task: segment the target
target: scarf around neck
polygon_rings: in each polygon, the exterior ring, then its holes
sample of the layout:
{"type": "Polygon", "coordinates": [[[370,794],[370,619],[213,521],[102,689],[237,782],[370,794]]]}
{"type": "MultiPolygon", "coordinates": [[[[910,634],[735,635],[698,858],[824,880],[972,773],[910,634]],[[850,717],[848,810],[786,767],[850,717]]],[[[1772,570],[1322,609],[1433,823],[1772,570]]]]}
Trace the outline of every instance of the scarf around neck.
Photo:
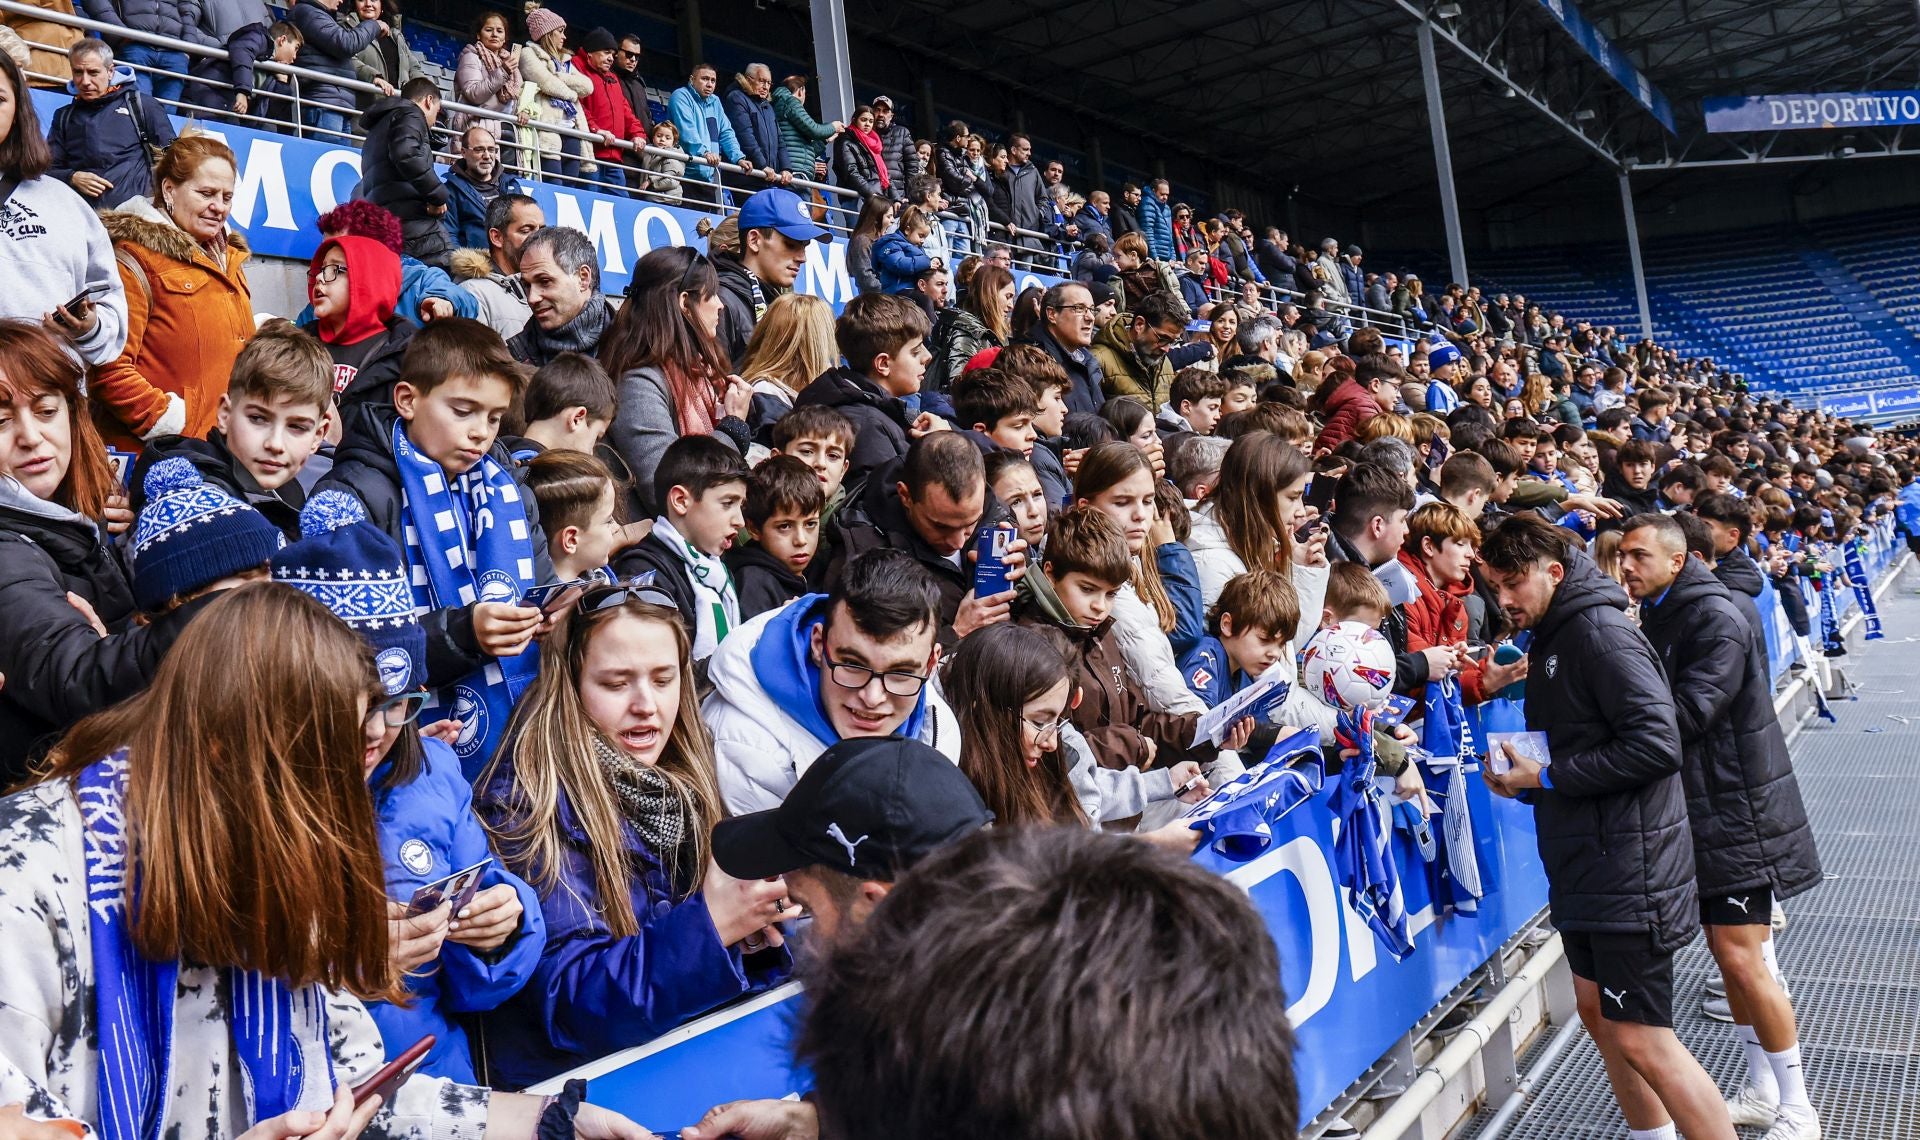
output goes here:
{"type": "Polygon", "coordinates": [[[695,548],[663,514],[655,520],[654,533],[687,567],[688,578],[697,596],[698,610],[691,657],[697,661],[710,656],[739,620],[738,600],[730,573],[722,559],[695,548]]]}
{"type": "Polygon", "coordinates": [[[690,808],[667,777],[656,768],[642,764],[597,733],[593,740],[594,759],[614,790],[624,819],[663,862],[670,862],[691,831],[690,808]]]}
{"type": "Polygon", "coordinates": [[[596,290],[589,297],[585,305],[575,318],[551,333],[543,329],[531,319],[524,330],[539,360],[548,361],[563,353],[574,352],[593,357],[609,322],[609,310],[604,295],[596,290]]]}
{"type": "Polygon", "coordinates": [[[881,141],[876,131],[863,132],[856,127],[848,127],[850,132],[873,156],[878,174],[879,183],[883,189],[890,189],[890,178],[888,169],[883,157],[881,141]]]}

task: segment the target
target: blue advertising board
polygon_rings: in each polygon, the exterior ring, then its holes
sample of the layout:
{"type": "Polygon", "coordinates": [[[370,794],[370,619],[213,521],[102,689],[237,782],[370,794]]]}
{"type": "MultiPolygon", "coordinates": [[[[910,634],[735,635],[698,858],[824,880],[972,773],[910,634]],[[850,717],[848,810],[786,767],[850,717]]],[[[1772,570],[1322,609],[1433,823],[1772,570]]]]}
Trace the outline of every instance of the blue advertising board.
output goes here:
{"type": "MultiPolygon", "coordinates": [[[[1414,934],[1415,952],[1399,963],[1379,944],[1366,922],[1346,904],[1334,860],[1335,816],[1326,808],[1332,786],[1274,823],[1272,847],[1252,861],[1237,864],[1205,849],[1195,858],[1246,890],[1277,944],[1289,1015],[1298,1035],[1297,1071],[1303,1114],[1309,1117],[1331,1102],[1455,986],[1481,965],[1546,905],[1546,886],[1537,858],[1531,808],[1492,796],[1476,797],[1474,823],[1484,880],[1492,887],[1476,915],[1436,914],[1420,859],[1408,836],[1395,831],[1395,848],[1414,934]]],[[[617,1054],[568,1075],[589,1078],[589,1097],[666,1134],[697,1121],[710,1107],[733,1099],[782,1097],[805,1090],[810,1082],[792,1066],[786,1046],[801,999],[797,986],[787,986],[691,1024],[640,1048],[617,1054]]]]}
{"type": "Polygon", "coordinates": [[[1920,91],[1910,90],[1774,94],[1705,98],[1702,103],[1707,131],[1711,133],[1728,133],[1911,125],[1920,124],[1920,91]]]}
{"type": "Polygon", "coordinates": [[[1817,405],[1822,412],[1835,416],[1851,418],[1895,419],[1920,417],[1920,386],[1908,386],[1816,395],[1817,405]]]}
{"type": "MultiPolygon", "coordinates": [[[[234,152],[240,166],[229,224],[244,235],[255,256],[309,260],[320,242],[316,219],[350,197],[360,177],[360,151],[355,145],[298,138],[222,123],[208,123],[171,116],[177,131],[190,128],[224,140],[234,152]]],[[[695,226],[713,216],[695,210],[529,180],[529,192],[540,203],[548,224],[576,228],[590,235],[600,256],[603,291],[613,297],[623,292],[635,262],[656,247],[675,245],[706,247],[695,226]]],[[[847,240],[837,237],[831,245],[811,243],[796,289],[826,299],[837,311],[857,293],[846,264],[847,240]]],[[[70,98],[63,94],[34,90],[36,111],[45,122],[70,98]]],[[[1018,288],[1051,286],[1058,278],[1024,272],[1018,275],[1018,288]]]]}
{"type": "Polygon", "coordinates": [[[1616,46],[1568,0],[1539,0],[1575,42],[1637,102],[1647,110],[1670,132],[1676,131],[1671,103],[1633,63],[1626,53],[1616,46]]]}

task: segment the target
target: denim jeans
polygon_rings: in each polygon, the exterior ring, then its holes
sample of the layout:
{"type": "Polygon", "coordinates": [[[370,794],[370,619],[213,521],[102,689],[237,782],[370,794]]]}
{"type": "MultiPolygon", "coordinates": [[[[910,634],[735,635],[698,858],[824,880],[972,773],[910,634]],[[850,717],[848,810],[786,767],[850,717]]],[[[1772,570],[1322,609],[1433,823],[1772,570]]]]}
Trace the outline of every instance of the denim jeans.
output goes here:
{"type": "Polygon", "coordinates": [[[599,184],[608,193],[617,197],[629,197],[626,187],[628,187],[627,170],[616,163],[605,160],[598,160],[597,164],[598,168],[597,173],[585,175],[588,181],[599,184]]]}
{"type": "MultiPolygon", "coordinates": [[[[188,58],[186,52],[164,50],[141,44],[125,44],[120,47],[118,57],[121,62],[185,74],[188,69],[188,58]]],[[[180,100],[185,83],[183,77],[155,75],[145,71],[136,70],[136,82],[140,92],[161,100],[180,100]]],[[[176,108],[168,107],[169,114],[176,108]]]]}
{"type": "Polygon", "coordinates": [[[571,157],[556,159],[542,157],[541,168],[544,176],[549,179],[564,179],[567,181],[556,181],[554,185],[561,186],[577,187],[580,174],[580,159],[571,157]]]}
{"type": "Polygon", "coordinates": [[[310,106],[305,109],[305,125],[318,131],[328,131],[339,132],[339,135],[320,135],[320,141],[337,144],[350,141],[343,137],[348,128],[348,116],[346,112],[321,106],[310,106]]]}

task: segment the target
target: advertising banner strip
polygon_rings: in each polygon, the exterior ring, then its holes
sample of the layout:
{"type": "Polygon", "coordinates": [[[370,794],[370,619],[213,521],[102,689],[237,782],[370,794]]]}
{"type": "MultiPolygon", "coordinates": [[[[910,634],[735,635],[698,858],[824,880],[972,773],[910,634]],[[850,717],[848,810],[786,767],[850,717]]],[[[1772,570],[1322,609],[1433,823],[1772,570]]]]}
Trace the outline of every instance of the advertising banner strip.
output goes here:
{"type": "Polygon", "coordinates": [[[1920,124],[1920,90],[1894,90],[1888,91],[1771,94],[1708,98],[1703,100],[1706,128],[1711,133],[1733,133],[1861,128],[1920,124]]]}
{"type": "Polygon", "coordinates": [[[1588,55],[1671,133],[1676,130],[1671,103],[1635,65],[1625,52],[1616,46],[1568,0],[1540,0],[1541,4],[1588,55]]]}

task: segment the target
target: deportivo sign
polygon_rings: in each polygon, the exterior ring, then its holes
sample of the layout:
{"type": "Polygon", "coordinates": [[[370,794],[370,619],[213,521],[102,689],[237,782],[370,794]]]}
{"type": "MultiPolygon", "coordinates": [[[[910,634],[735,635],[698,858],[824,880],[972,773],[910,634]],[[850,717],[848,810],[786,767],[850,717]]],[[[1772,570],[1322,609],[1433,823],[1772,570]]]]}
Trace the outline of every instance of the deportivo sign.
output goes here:
{"type": "Polygon", "coordinates": [[[1811,93],[1709,98],[1702,101],[1708,132],[1725,133],[1911,125],[1920,124],[1920,91],[1896,91],[1811,93]]]}

